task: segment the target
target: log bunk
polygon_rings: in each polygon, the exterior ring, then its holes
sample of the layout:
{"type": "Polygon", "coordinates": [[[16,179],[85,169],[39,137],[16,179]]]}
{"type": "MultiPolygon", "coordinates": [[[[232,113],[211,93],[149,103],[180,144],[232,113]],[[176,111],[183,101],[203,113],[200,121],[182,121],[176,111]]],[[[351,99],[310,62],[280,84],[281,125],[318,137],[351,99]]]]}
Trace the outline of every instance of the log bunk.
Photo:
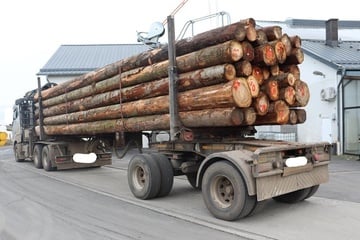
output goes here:
{"type": "MultiPolygon", "coordinates": [[[[299,124],[306,120],[306,112],[303,108],[307,105],[310,96],[308,86],[300,77],[299,65],[304,61],[300,36],[289,36],[278,26],[258,28],[254,19],[250,18],[229,25],[198,34],[189,39],[182,39],[175,43],[177,56],[176,60],[178,76],[177,82],[179,115],[182,126],[187,129],[205,129],[210,127],[227,128],[254,126],[260,125],[299,124]]],[[[139,132],[149,130],[169,130],[169,108],[168,47],[166,45],[158,49],[149,50],[103,67],[48,89],[44,90],[34,96],[37,108],[34,115],[39,116],[40,95],[43,112],[44,134],[90,135],[102,133],[127,132],[139,132]]],[[[40,131],[38,118],[36,130],[38,135],[40,131]]]]}

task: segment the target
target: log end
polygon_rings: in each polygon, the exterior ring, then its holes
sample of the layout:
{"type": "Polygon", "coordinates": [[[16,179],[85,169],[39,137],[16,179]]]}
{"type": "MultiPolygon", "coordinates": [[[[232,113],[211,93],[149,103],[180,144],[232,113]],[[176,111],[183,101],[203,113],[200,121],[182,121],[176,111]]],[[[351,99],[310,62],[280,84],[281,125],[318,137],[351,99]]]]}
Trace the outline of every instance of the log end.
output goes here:
{"type": "Polygon", "coordinates": [[[237,106],[240,107],[248,107],[251,105],[252,99],[249,87],[247,82],[245,78],[237,78],[233,80],[232,91],[233,99],[237,106]]]}

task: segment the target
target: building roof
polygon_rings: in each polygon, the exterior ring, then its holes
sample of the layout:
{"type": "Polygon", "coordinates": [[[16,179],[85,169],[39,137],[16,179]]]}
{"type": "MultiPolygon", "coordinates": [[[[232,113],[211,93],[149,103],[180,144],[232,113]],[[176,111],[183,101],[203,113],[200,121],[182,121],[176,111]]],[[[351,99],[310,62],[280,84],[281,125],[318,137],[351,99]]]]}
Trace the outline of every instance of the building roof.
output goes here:
{"type": "Polygon", "coordinates": [[[141,44],[95,44],[90,45],[61,45],[58,49],[39,72],[38,75],[80,75],[99,68],[109,64],[145,51],[149,49],[148,46],[141,44]]]}
{"type": "Polygon", "coordinates": [[[307,54],[332,67],[337,68],[343,68],[347,70],[360,70],[360,41],[339,41],[338,46],[334,47],[329,46],[325,44],[325,40],[316,40],[302,39],[302,48],[305,54],[307,54]]]}

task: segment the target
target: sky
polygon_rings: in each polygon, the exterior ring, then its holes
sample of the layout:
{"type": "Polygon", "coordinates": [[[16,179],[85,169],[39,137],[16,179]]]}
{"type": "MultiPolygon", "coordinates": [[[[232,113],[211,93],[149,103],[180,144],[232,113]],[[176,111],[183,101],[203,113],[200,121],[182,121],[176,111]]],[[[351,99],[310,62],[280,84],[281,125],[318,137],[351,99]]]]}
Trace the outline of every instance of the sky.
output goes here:
{"type": "MultiPolygon", "coordinates": [[[[108,44],[137,43],[136,33],[149,30],[150,25],[154,22],[163,22],[177,7],[184,0],[133,0],[129,1],[113,0],[14,0],[0,2],[0,82],[1,86],[0,97],[0,125],[11,124],[12,108],[15,100],[21,97],[28,91],[37,88],[37,74],[60,46],[64,44],[108,44]]],[[[343,0],[335,4],[329,2],[308,0],[289,1],[281,0],[276,1],[262,0],[251,1],[231,0],[188,0],[174,16],[175,30],[179,33],[186,21],[223,11],[229,14],[231,23],[241,19],[252,18],[256,20],[271,20],[282,21],[291,18],[326,20],[330,18],[337,18],[341,20],[360,20],[360,16],[353,0],[343,0]]],[[[219,26],[219,20],[213,19],[206,23],[209,29],[219,26]]],[[[166,36],[159,40],[166,43],[166,36]]]]}

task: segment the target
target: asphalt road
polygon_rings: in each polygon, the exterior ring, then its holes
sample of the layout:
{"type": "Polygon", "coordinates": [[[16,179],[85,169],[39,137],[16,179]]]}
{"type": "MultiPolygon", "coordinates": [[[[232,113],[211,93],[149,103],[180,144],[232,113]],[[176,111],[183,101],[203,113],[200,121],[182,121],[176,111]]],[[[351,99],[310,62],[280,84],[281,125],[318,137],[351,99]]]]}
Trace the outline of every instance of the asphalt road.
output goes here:
{"type": "Polygon", "coordinates": [[[25,239],[171,239],[326,239],[359,239],[358,228],[360,224],[360,193],[357,189],[360,183],[360,160],[334,158],[330,166],[330,182],[322,185],[315,196],[299,204],[289,205],[279,203],[269,200],[261,211],[252,217],[233,222],[227,222],[216,219],[209,214],[202,200],[201,192],[194,190],[183,177],[177,177],[170,195],[164,198],[142,201],[133,197],[127,185],[126,169],[128,158],[121,160],[114,159],[113,166],[92,169],[84,169],[50,172],[34,168],[31,162],[17,163],[13,160],[11,148],[0,148],[0,240],[25,239]]]}

